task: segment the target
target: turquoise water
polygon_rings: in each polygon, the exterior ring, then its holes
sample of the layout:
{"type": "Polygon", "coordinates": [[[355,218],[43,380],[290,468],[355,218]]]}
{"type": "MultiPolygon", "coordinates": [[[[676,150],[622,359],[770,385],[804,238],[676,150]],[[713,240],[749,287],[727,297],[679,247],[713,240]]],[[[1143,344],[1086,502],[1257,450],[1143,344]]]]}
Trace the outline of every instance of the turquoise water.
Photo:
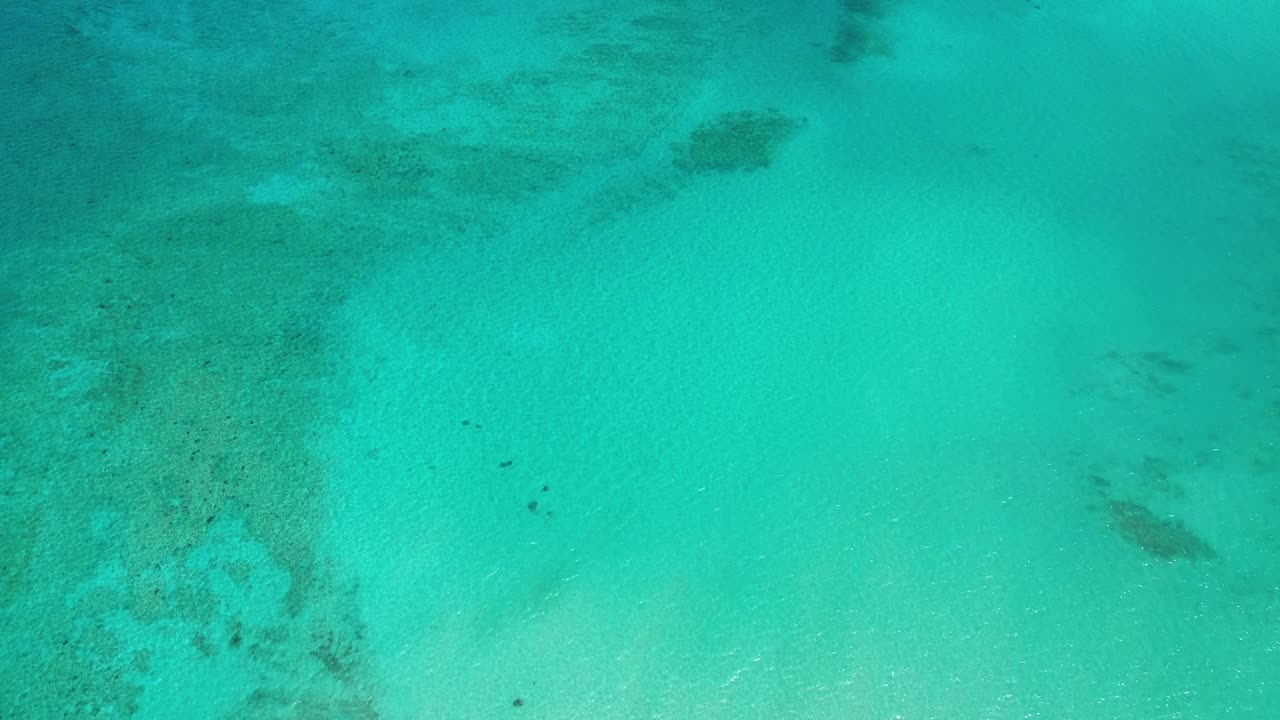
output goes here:
{"type": "Polygon", "coordinates": [[[0,358],[0,718],[586,719],[1279,718],[1280,712],[1280,97],[1280,25],[1270,3],[852,0],[786,4],[658,1],[467,4],[127,0],[98,4],[17,0],[1,7],[0,358]]]}

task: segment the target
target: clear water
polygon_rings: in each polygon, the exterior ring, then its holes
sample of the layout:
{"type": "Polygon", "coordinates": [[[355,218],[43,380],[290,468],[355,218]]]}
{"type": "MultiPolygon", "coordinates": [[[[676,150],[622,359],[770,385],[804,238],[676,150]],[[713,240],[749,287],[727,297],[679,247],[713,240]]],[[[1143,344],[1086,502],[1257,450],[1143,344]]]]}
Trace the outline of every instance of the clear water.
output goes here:
{"type": "Polygon", "coordinates": [[[626,719],[671,718],[1274,718],[1280,715],[1280,150],[1279,29],[1271,3],[900,0],[791,3],[646,2],[410,3],[123,1],[96,4],[18,0],[2,6],[0,149],[0,718],[626,719]]]}

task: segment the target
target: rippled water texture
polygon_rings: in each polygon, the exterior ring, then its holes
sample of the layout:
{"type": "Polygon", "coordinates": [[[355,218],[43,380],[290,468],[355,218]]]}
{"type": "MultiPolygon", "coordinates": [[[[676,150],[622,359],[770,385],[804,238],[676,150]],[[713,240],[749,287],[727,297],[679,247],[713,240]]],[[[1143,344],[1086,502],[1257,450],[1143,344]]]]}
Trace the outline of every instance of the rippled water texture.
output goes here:
{"type": "Polygon", "coordinates": [[[0,8],[0,422],[0,718],[279,720],[1055,718],[1280,718],[1280,119],[1275,11],[1270,3],[859,0],[783,3],[682,2],[372,3],[16,0],[0,8]]]}

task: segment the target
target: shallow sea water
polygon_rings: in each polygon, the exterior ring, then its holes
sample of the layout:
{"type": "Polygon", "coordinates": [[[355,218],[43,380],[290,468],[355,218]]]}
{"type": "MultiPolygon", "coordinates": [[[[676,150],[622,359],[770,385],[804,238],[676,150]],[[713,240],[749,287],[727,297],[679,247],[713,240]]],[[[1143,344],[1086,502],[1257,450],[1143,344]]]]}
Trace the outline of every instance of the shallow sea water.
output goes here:
{"type": "Polygon", "coordinates": [[[0,191],[0,715],[4,718],[584,718],[1274,718],[1280,710],[1280,539],[1280,104],[1263,79],[1280,69],[1273,15],[1261,0],[1233,4],[883,0],[783,4],[534,2],[519,8],[235,2],[12,3],[1,10],[4,176],[0,191]]]}

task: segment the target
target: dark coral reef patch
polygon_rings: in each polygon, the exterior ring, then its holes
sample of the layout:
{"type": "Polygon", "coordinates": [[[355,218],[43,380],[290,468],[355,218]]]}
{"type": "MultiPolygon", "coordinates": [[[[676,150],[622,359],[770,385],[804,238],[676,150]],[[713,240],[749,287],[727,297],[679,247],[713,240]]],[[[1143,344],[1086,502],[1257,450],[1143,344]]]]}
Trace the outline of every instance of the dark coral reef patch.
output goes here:
{"type": "Polygon", "coordinates": [[[1147,554],[1161,561],[1211,559],[1217,555],[1212,548],[1180,521],[1174,518],[1161,518],[1144,505],[1130,501],[1113,499],[1106,504],[1109,526],[1127,540],[1144,550],[1147,554]]]}
{"type": "Polygon", "coordinates": [[[673,164],[680,169],[691,173],[749,171],[768,167],[779,147],[803,125],[803,119],[793,118],[775,110],[761,111],[743,111],[724,113],[696,127],[685,142],[675,143],[673,164]]]}

